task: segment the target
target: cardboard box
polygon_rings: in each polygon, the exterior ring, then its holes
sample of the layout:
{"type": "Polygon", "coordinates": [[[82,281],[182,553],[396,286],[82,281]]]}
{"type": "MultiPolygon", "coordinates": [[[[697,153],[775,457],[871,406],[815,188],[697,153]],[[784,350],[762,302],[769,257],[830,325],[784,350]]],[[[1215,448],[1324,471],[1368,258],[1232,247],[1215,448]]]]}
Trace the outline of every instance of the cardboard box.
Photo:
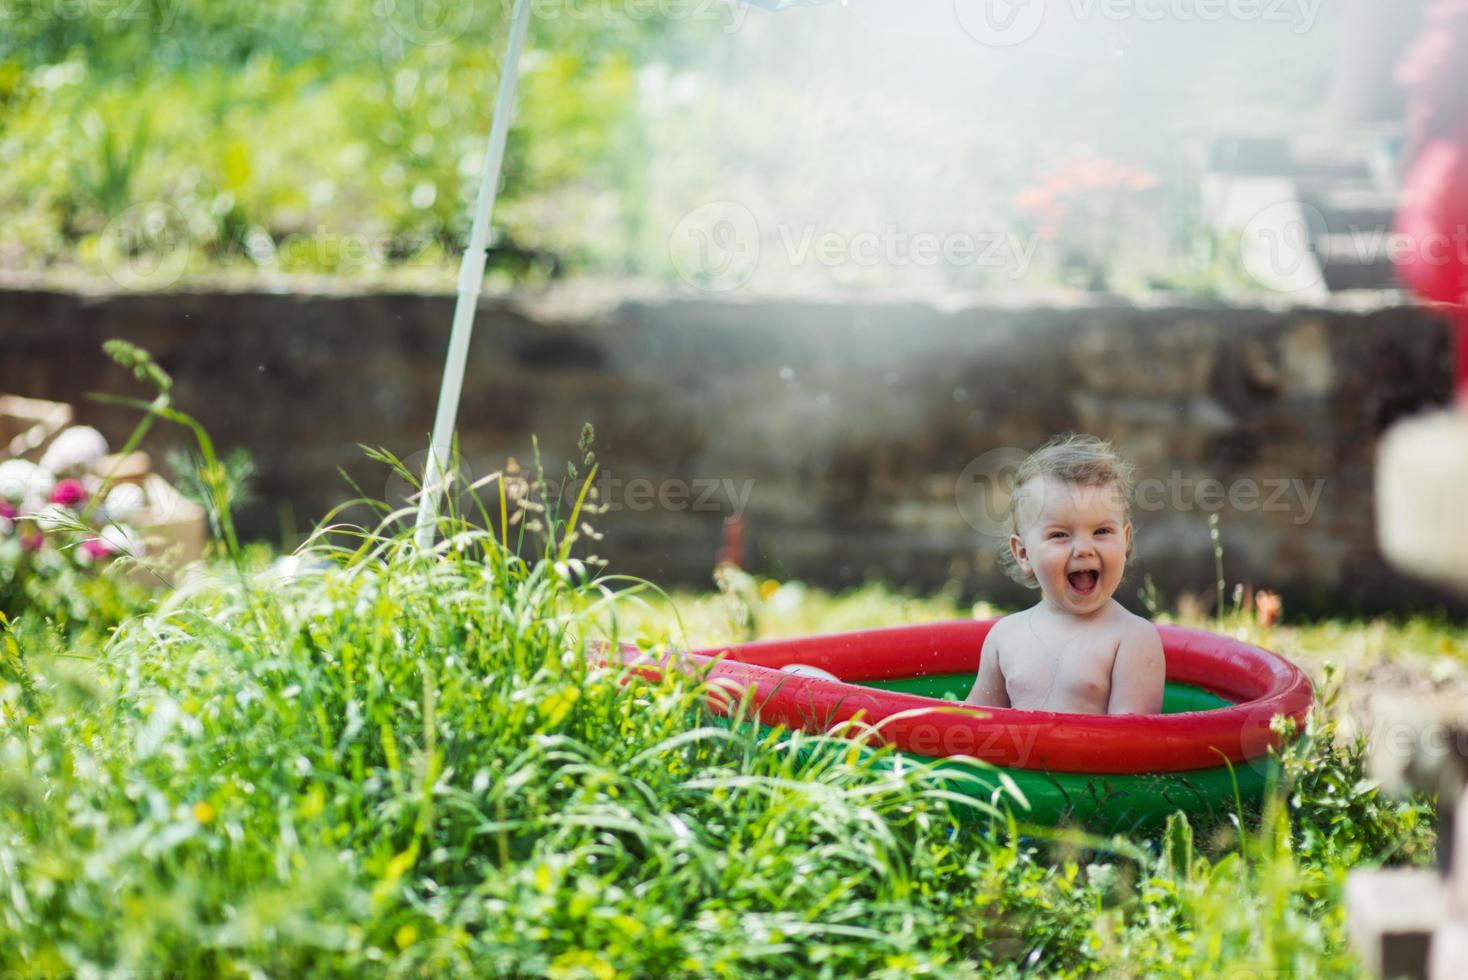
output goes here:
{"type": "Polygon", "coordinates": [[[69,404],[10,395],[0,395],[0,461],[13,458],[21,458],[37,462],[47,442],[57,433],[72,423],[74,412],[69,404]]]}
{"type": "Polygon", "coordinates": [[[159,569],[176,570],[197,560],[203,555],[208,536],[207,515],[203,506],[184,496],[166,480],[155,472],[143,477],[142,486],[147,499],[147,509],[131,522],[142,537],[146,548],[144,562],[159,569]]]}
{"type": "Polygon", "coordinates": [[[132,483],[142,487],[151,473],[151,458],[147,452],[135,451],[125,455],[121,454],[111,454],[100,459],[92,466],[91,471],[94,476],[113,485],[120,483],[132,483]]]}

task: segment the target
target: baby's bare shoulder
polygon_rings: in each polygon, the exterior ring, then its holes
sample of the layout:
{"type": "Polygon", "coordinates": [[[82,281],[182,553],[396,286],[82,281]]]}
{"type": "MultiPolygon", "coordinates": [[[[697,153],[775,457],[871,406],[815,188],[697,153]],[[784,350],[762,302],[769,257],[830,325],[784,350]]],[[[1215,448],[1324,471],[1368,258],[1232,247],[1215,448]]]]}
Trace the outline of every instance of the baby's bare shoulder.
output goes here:
{"type": "Polygon", "coordinates": [[[1001,642],[1012,635],[1020,621],[1025,618],[1029,611],[1025,610],[1007,615],[998,620],[991,629],[989,636],[996,643],[1001,642]]]}
{"type": "Polygon", "coordinates": [[[1016,644],[1016,637],[1015,628],[1018,621],[1025,613],[1020,612],[1005,616],[994,623],[986,637],[984,646],[996,654],[996,660],[1002,671],[1005,660],[1005,649],[1011,650],[1016,644]]]}
{"type": "Polygon", "coordinates": [[[1160,642],[1160,635],[1154,623],[1144,617],[1135,614],[1116,604],[1114,624],[1120,639],[1136,642],[1160,642]]]}

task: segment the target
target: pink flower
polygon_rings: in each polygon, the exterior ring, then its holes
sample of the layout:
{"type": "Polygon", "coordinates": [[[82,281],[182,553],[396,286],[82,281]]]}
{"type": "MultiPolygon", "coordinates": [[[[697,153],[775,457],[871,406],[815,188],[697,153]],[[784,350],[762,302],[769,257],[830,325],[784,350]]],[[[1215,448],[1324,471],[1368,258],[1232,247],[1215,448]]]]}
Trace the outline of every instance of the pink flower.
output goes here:
{"type": "Polygon", "coordinates": [[[0,499],[0,519],[13,520],[18,516],[19,510],[15,505],[5,500],[0,499]]]}
{"type": "Polygon", "coordinates": [[[45,534],[39,530],[35,530],[31,532],[21,532],[20,539],[22,547],[25,551],[35,552],[41,550],[45,542],[45,534]]]}
{"type": "Polygon", "coordinates": [[[70,508],[87,500],[87,492],[80,480],[70,478],[58,481],[52,491],[49,502],[70,508]]]}
{"type": "Polygon", "coordinates": [[[90,538],[81,543],[80,548],[86,555],[93,559],[104,558],[116,553],[118,549],[111,543],[101,538],[90,538]]]}

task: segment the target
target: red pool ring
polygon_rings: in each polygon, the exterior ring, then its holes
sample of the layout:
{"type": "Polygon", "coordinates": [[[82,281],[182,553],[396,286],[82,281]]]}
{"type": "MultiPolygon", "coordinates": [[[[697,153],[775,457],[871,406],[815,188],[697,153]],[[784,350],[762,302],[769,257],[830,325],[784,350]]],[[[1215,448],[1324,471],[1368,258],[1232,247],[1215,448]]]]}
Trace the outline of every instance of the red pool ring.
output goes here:
{"type": "Polygon", "coordinates": [[[1161,625],[1168,681],[1198,687],[1234,703],[1226,707],[1172,714],[1115,716],[958,707],[956,702],[859,686],[863,682],[937,674],[975,674],[984,638],[995,621],[964,620],[783,640],[762,641],[666,656],[656,665],[635,649],[623,648],[624,661],[651,675],[679,660],[687,667],[707,669],[710,680],[728,682],[736,691],[751,690],[760,722],[821,733],[855,718],[879,730],[880,739],[905,752],[928,757],[970,756],[1007,768],[1078,773],[1156,773],[1210,769],[1262,756],[1279,741],[1270,724],[1279,715],[1302,724],[1313,704],[1313,688],[1302,671],[1277,655],[1246,643],[1202,631],[1161,625]],[[842,678],[842,682],[792,675],[778,669],[793,662],[819,667],[842,678]]]}

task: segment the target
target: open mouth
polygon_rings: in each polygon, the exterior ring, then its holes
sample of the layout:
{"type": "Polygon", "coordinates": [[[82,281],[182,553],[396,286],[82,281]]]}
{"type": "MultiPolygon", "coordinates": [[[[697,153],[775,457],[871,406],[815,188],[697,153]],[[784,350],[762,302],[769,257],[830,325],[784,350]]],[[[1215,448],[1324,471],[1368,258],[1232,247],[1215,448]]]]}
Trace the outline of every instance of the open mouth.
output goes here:
{"type": "Polygon", "coordinates": [[[1095,570],[1087,570],[1069,573],[1067,577],[1070,586],[1078,595],[1089,595],[1095,591],[1099,582],[1099,572],[1095,570]]]}

